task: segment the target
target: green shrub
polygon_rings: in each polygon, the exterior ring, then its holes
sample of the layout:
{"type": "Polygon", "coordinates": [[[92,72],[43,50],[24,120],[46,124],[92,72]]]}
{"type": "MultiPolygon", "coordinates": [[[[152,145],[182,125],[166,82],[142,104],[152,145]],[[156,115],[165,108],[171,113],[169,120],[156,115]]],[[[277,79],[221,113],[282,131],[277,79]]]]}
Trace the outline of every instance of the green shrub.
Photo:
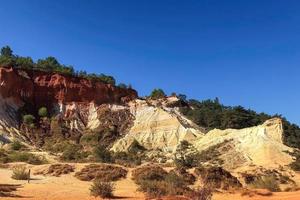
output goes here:
{"type": "Polygon", "coordinates": [[[83,152],[82,149],[83,148],[79,145],[73,144],[68,144],[64,150],[63,151],[62,155],[60,157],[61,160],[64,161],[80,161],[87,158],[87,152],[83,152]]]}
{"type": "Polygon", "coordinates": [[[13,151],[8,153],[8,162],[24,162],[35,165],[38,165],[47,163],[47,161],[44,157],[35,155],[31,153],[25,152],[24,152],[13,151]]]}
{"type": "Polygon", "coordinates": [[[29,177],[29,172],[27,171],[25,166],[17,166],[13,168],[13,171],[12,178],[16,180],[27,180],[31,177],[29,177]]]}
{"type": "Polygon", "coordinates": [[[205,186],[198,188],[189,193],[189,195],[188,195],[191,199],[196,200],[211,200],[213,195],[213,191],[212,188],[205,186]]]}
{"type": "Polygon", "coordinates": [[[300,171],[300,151],[297,150],[292,153],[290,153],[291,155],[295,157],[295,161],[290,164],[291,169],[293,169],[295,171],[300,171]]]}
{"type": "Polygon", "coordinates": [[[148,181],[163,181],[168,174],[164,169],[159,166],[155,165],[146,165],[148,166],[144,166],[134,169],[132,172],[132,177],[134,181],[138,184],[145,180],[148,181]]]}
{"type": "Polygon", "coordinates": [[[190,143],[184,140],[180,142],[180,143],[176,149],[175,159],[174,162],[177,168],[190,168],[194,167],[198,165],[198,154],[196,153],[190,153],[189,151],[193,150],[194,148],[190,143]]]}
{"type": "Polygon", "coordinates": [[[117,152],[113,154],[113,159],[116,164],[119,164],[128,167],[133,167],[141,165],[142,161],[143,155],[139,154],[128,153],[124,152],[117,152]]]}
{"type": "Polygon", "coordinates": [[[159,198],[168,194],[168,190],[169,186],[165,181],[149,180],[144,180],[139,183],[139,187],[138,190],[147,194],[145,195],[150,198],[159,198]]]}
{"type": "Polygon", "coordinates": [[[213,166],[205,166],[207,167],[200,166],[195,169],[195,174],[199,176],[204,184],[207,185],[211,186],[211,187],[216,189],[221,188],[219,189],[227,190],[230,188],[238,188],[242,187],[242,185],[237,178],[231,175],[231,173],[221,167],[213,166]]]}
{"type": "Polygon", "coordinates": [[[5,163],[9,162],[9,161],[8,152],[7,154],[6,150],[0,148],[0,163],[5,163]]]}
{"type": "Polygon", "coordinates": [[[29,115],[24,115],[23,118],[23,122],[28,125],[33,124],[35,120],[35,117],[32,115],[31,115],[27,114],[29,115]]]}
{"type": "Polygon", "coordinates": [[[24,149],[24,145],[20,142],[16,140],[14,140],[10,145],[11,150],[17,151],[22,149],[23,147],[24,149]]]}
{"type": "Polygon", "coordinates": [[[114,184],[110,182],[103,182],[99,180],[95,180],[92,185],[90,189],[91,195],[95,197],[108,198],[114,197],[113,196],[113,192],[115,189],[114,184]]]}
{"type": "Polygon", "coordinates": [[[162,89],[155,89],[151,92],[150,97],[152,99],[158,99],[166,97],[166,95],[162,89]]]}
{"type": "Polygon", "coordinates": [[[48,111],[46,107],[41,107],[38,111],[38,115],[41,117],[47,117],[48,115],[48,111]]]}
{"type": "Polygon", "coordinates": [[[158,166],[154,165],[150,165],[146,166],[143,166],[133,170],[132,175],[133,179],[138,186],[139,186],[138,190],[144,192],[148,197],[152,198],[156,198],[167,195],[183,195],[189,191],[188,184],[184,179],[183,177],[179,176],[174,172],[170,172],[170,173],[167,172],[162,168],[158,166]]]}
{"type": "Polygon", "coordinates": [[[99,146],[95,148],[93,152],[94,158],[95,156],[96,161],[105,163],[109,163],[113,162],[113,158],[112,157],[111,152],[104,148],[104,147],[99,146]]]}
{"type": "Polygon", "coordinates": [[[131,144],[128,149],[128,152],[131,154],[138,154],[144,152],[146,150],[145,147],[144,147],[136,140],[134,140],[131,144]]]}
{"type": "Polygon", "coordinates": [[[80,139],[80,144],[84,145],[82,146],[94,147],[98,145],[100,140],[101,140],[101,138],[100,134],[93,132],[91,133],[87,133],[82,135],[80,139]]]}
{"type": "Polygon", "coordinates": [[[295,171],[300,171],[300,159],[297,159],[297,160],[291,163],[290,165],[291,169],[293,169],[295,171]]]}
{"type": "Polygon", "coordinates": [[[261,177],[257,179],[253,182],[252,182],[250,186],[252,186],[254,188],[263,189],[267,189],[272,192],[277,192],[281,191],[278,183],[275,176],[264,176],[262,177],[261,177]]]}
{"type": "Polygon", "coordinates": [[[75,173],[75,177],[83,181],[89,181],[94,180],[96,179],[101,181],[106,182],[116,181],[122,178],[125,178],[127,174],[127,170],[121,167],[112,165],[104,164],[91,164],[86,166],[80,171],[75,173]]]}

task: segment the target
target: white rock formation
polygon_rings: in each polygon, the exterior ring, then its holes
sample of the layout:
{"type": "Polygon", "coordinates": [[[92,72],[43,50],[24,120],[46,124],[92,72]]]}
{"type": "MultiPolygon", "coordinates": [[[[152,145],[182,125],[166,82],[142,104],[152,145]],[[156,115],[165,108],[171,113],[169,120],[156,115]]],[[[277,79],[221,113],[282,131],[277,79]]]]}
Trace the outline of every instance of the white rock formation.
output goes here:
{"type": "MultiPolygon", "coordinates": [[[[131,144],[135,140],[141,144],[147,149],[158,149],[162,150],[166,152],[174,152],[178,144],[183,140],[193,141],[195,139],[203,136],[203,134],[197,126],[190,121],[185,118],[177,112],[176,108],[167,108],[164,104],[173,99],[169,99],[159,103],[162,106],[157,106],[151,105],[152,102],[147,102],[144,100],[137,100],[129,104],[131,111],[135,118],[134,123],[129,132],[125,137],[119,140],[113,145],[112,150],[115,151],[126,151],[131,144]]],[[[158,103],[156,100],[155,103],[158,103]]]]}
{"type": "Polygon", "coordinates": [[[0,146],[10,141],[15,137],[20,137],[19,131],[17,129],[18,125],[17,116],[17,110],[22,106],[20,103],[16,102],[11,98],[8,98],[4,99],[0,94],[0,146]]]}
{"type": "Polygon", "coordinates": [[[235,168],[245,166],[249,166],[250,164],[260,166],[277,167],[280,165],[284,166],[288,164],[292,161],[292,157],[286,152],[292,152],[292,149],[284,145],[282,141],[283,131],[282,125],[282,121],[277,118],[267,120],[264,124],[254,127],[247,128],[238,130],[232,129],[220,130],[216,129],[209,132],[203,137],[198,139],[193,143],[196,148],[200,151],[204,150],[215,145],[220,144],[226,141],[229,141],[231,147],[226,151],[222,152],[221,158],[223,159],[227,168],[235,168]]]}

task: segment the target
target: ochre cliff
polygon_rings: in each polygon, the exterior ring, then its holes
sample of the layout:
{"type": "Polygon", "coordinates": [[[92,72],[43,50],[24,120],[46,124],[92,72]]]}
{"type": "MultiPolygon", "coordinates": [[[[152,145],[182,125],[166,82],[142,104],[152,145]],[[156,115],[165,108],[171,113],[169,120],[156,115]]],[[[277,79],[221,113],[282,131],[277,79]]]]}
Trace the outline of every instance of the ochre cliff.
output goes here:
{"type": "Polygon", "coordinates": [[[0,93],[3,99],[12,98],[17,102],[23,101],[24,102],[29,102],[37,106],[50,106],[54,103],[87,102],[85,103],[93,102],[96,104],[111,103],[115,103],[117,104],[127,102],[136,98],[137,98],[137,92],[132,89],[125,89],[113,86],[113,85],[93,81],[82,78],[67,76],[55,73],[51,73],[31,70],[29,71],[10,68],[0,68],[0,93]]]}
{"type": "MultiPolygon", "coordinates": [[[[24,135],[28,134],[21,130],[21,114],[28,114],[35,115],[38,120],[37,111],[42,105],[47,107],[52,116],[58,116],[62,117],[65,124],[72,130],[82,132],[90,122],[91,115],[97,117],[98,108],[102,105],[124,105],[128,102],[137,98],[138,96],[137,92],[132,89],[126,89],[118,87],[98,81],[93,81],[83,78],[63,75],[56,73],[52,73],[39,71],[0,67],[0,144],[13,137],[23,138],[24,135]]],[[[36,128],[40,128],[41,124],[37,121],[36,128]]],[[[94,129],[98,128],[100,124],[93,126],[94,129]]],[[[38,129],[31,132],[38,133],[38,129]]],[[[27,140],[32,138],[27,135],[27,140]]]]}

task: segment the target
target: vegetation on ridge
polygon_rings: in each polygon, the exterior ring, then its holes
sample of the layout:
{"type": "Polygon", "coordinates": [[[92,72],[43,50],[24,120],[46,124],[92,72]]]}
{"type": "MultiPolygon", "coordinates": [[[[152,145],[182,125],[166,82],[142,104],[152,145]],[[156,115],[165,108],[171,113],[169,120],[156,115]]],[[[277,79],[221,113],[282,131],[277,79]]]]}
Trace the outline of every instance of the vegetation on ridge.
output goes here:
{"type": "MultiPolygon", "coordinates": [[[[114,77],[103,74],[97,74],[93,73],[89,74],[85,71],[79,70],[81,71],[75,71],[73,67],[73,66],[61,64],[58,61],[55,57],[50,56],[45,58],[46,59],[39,59],[35,63],[31,57],[24,57],[13,54],[13,50],[8,46],[4,46],[6,47],[2,47],[1,51],[0,60],[0,66],[7,67],[12,67],[24,69],[29,69],[48,72],[52,72],[79,77],[84,78],[95,81],[100,81],[109,84],[115,85],[116,81],[114,77]]],[[[129,86],[128,86],[124,84],[119,84],[120,88],[131,88],[130,84],[129,86]]]]}
{"type": "Polygon", "coordinates": [[[208,100],[200,101],[192,99],[190,100],[185,100],[189,105],[189,107],[181,107],[181,112],[195,123],[201,127],[205,127],[208,131],[215,128],[222,129],[227,129],[229,128],[240,129],[260,125],[270,118],[277,117],[281,118],[283,122],[284,135],[283,139],[285,144],[292,147],[300,148],[300,127],[287,121],[285,118],[280,115],[273,115],[273,116],[263,113],[258,113],[250,109],[246,109],[241,106],[226,106],[220,103],[219,99],[217,98],[214,100],[208,100]]]}

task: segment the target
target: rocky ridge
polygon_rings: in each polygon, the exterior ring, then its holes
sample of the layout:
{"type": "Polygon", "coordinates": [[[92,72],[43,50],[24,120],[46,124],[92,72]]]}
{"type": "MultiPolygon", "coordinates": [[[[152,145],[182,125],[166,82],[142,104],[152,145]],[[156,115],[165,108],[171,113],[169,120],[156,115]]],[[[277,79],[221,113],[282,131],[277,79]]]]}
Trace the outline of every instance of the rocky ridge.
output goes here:
{"type": "Polygon", "coordinates": [[[293,149],[283,144],[282,139],[283,132],[281,120],[276,118],[267,121],[262,125],[238,130],[234,129],[219,130],[217,129],[209,131],[199,127],[180,113],[179,108],[186,105],[176,97],[171,97],[155,100],[138,99],[136,90],[119,88],[109,84],[56,74],[41,72],[21,70],[10,68],[0,68],[0,139],[1,143],[7,143],[17,138],[32,145],[36,145],[35,138],[55,137],[54,131],[47,131],[53,126],[53,121],[47,122],[42,131],[40,129],[27,132],[22,129],[19,111],[25,107],[29,111],[35,111],[42,106],[46,106],[56,118],[58,123],[64,124],[63,127],[67,128],[67,132],[60,131],[64,139],[80,137],[88,131],[100,131],[104,129],[110,129],[117,133],[110,147],[113,152],[126,151],[135,140],[149,152],[158,152],[169,159],[173,159],[179,144],[183,141],[188,141],[199,153],[212,148],[219,153],[217,157],[226,169],[234,170],[253,165],[258,167],[271,168],[276,168],[287,165],[294,160],[288,152],[292,153],[293,149]]]}

